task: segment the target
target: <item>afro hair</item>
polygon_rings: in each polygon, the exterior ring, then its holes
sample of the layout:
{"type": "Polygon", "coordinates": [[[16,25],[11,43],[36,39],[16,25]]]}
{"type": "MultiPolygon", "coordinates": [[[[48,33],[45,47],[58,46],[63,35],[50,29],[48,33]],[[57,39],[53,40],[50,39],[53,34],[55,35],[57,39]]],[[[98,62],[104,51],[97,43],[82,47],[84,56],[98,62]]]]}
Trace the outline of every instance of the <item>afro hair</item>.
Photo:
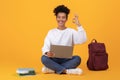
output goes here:
{"type": "Polygon", "coordinates": [[[53,11],[56,16],[58,16],[56,15],[60,12],[64,12],[68,18],[68,14],[70,13],[70,9],[63,5],[60,5],[56,7],[53,11]]]}

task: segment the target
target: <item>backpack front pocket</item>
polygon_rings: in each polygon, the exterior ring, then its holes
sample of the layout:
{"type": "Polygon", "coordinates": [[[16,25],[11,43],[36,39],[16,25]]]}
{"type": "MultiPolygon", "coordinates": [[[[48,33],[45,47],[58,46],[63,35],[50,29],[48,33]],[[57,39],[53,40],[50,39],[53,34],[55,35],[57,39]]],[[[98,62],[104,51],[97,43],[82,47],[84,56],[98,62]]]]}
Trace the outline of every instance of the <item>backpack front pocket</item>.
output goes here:
{"type": "Polygon", "coordinates": [[[96,53],[96,55],[94,57],[94,63],[93,61],[94,65],[94,69],[97,70],[103,70],[108,68],[108,63],[107,65],[108,59],[108,54],[106,53],[96,53]]]}

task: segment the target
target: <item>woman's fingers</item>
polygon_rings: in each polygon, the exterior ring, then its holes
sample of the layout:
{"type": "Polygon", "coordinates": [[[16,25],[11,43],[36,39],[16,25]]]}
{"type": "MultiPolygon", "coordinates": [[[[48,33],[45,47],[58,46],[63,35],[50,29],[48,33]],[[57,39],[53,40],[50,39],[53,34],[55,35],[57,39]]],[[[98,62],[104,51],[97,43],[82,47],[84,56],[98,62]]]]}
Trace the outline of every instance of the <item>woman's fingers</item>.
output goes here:
{"type": "Polygon", "coordinates": [[[54,55],[54,53],[50,52],[48,52],[47,55],[49,57],[53,57],[54,55]]]}
{"type": "Polygon", "coordinates": [[[75,23],[75,18],[73,18],[72,22],[75,23]]]}
{"type": "Polygon", "coordinates": [[[77,14],[73,15],[76,17],[74,18],[78,18],[78,15],[77,14]]]}
{"type": "Polygon", "coordinates": [[[79,15],[75,14],[72,22],[78,26],[80,26],[79,19],[78,21],[78,16],[79,15]]]}
{"type": "Polygon", "coordinates": [[[73,23],[77,23],[78,22],[78,18],[76,17],[74,17],[72,21],[73,23]]]}

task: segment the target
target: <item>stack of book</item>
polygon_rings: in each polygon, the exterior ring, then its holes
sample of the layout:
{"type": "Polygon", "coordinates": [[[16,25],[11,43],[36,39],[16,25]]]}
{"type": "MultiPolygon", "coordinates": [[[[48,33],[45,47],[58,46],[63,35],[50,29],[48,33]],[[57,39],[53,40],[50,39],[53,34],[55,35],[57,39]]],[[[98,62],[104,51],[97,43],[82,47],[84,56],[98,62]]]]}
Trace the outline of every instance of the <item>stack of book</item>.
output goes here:
{"type": "Polygon", "coordinates": [[[20,75],[21,76],[34,75],[36,74],[34,69],[32,68],[18,68],[16,71],[16,73],[20,75]]]}

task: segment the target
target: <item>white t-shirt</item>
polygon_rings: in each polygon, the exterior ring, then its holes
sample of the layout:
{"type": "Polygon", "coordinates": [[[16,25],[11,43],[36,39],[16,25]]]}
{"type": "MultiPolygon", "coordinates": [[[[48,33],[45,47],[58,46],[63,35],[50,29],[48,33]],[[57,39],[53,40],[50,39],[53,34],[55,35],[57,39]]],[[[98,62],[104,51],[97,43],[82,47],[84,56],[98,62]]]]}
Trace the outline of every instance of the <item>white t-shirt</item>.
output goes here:
{"type": "Polygon", "coordinates": [[[50,50],[50,45],[60,45],[67,46],[71,46],[75,44],[81,44],[85,42],[87,38],[86,37],[86,33],[83,28],[82,26],[76,28],[79,29],[77,31],[71,28],[67,28],[63,30],[61,30],[57,28],[55,28],[49,31],[44,41],[44,44],[42,48],[43,55],[46,53],[44,52],[49,52],[50,50]]]}

